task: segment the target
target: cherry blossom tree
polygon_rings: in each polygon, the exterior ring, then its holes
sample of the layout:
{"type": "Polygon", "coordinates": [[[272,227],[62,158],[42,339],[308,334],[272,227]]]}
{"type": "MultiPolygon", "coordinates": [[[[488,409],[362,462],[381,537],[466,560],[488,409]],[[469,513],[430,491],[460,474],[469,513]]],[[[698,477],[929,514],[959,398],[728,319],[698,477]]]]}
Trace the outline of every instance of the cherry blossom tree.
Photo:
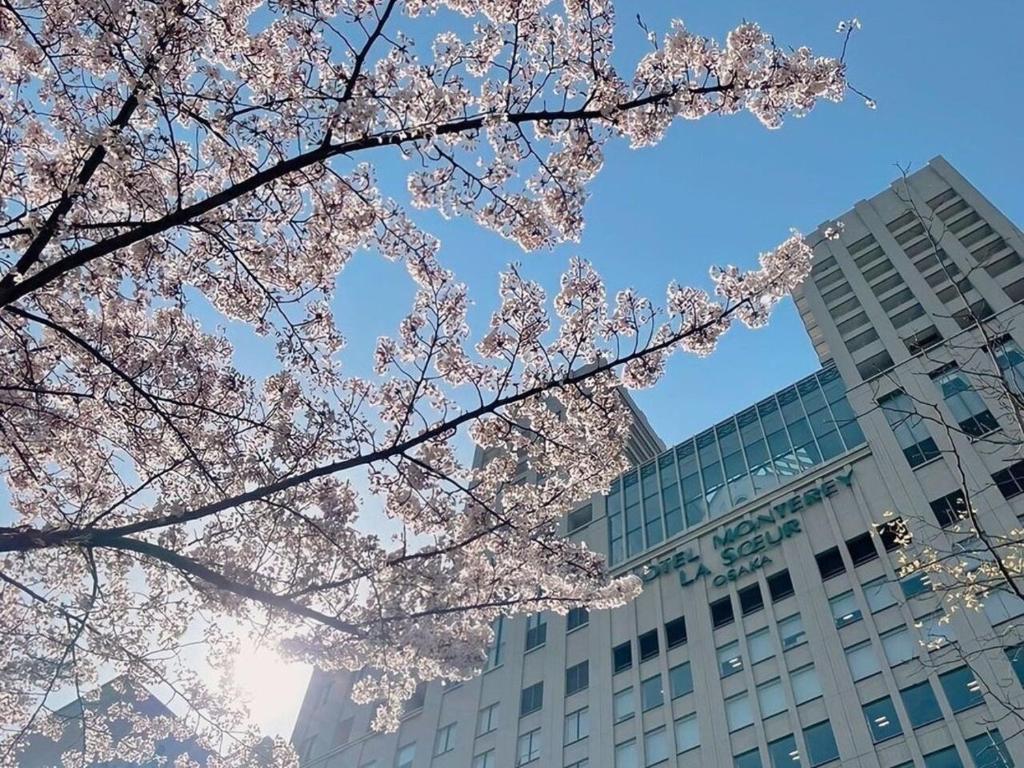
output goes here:
{"type": "Polygon", "coordinates": [[[13,762],[28,731],[54,729],[53,696],[70,690],[88,697],[105,676],[171,692],[181,719],[138,727],[128,745],[113,742],[108,724],[81,707],[82,747],[66,755],[68,765],[145,755],[169,728],[205,736],[215,752],[210,764],[288,764],[287,746],[262,742],[237,709],[194,669],[197,646],[217,669],[230,659],[239,631],[257,633],[323,669],[372,667],[355,696],[379,703],[377,726],[390,729],[419,680],[467,678],[480,668],[496,615],[619,605],[639,591],[635,577],[609,579],[603,556],[555,535],[558,518],[620,473],[630,418],[619,388],[654,385],[671,353],[708,355],[734,320],[755,328],[808,271],[811,250],[797,234],[763,256],[755,270],[715,269],[708,289],[669,285],[663,307],[627,289],[608,297],[601,277],[583,260],[571,261],[553,297],[511,267],[500,277],[500,302],[483,334],[469,330],[467,289],[442,263],[439,239],[413,222],[408,206],[469,218],[530,251],[580,238],[586,194],[610,141],[654,146],[674,121],[750,112],[769,129],[845,94],[844,61],[781,47],[754,23],[741,23],[719,43],[675,22],[637,62],[617,62],[613,3],[601,0],[266,0],[0,0],[0,468],[6,481],[0,543],[0,692],[0,763],[13,762]],[[416,291],[413,304],[376,348],[374,377],[353,377],[342,367],[344,337],[330,310],[338,277],[357,251],[403,262],[416,291]],[[277,370],[259,381],[236,368],[226,335],[210,325],[209,310],[274,341],[277,370]],[[399,151],[409,161],[406,200],[381,193],[374,162],[399,151]],[[358,523],[369,494],[404,533],[384,540],[358,523]],[[457,448],[467,436],[492,459],[475,468],[457,448]],[[544,478],[534,486],[512,483],[523,459],[544,478]]]}

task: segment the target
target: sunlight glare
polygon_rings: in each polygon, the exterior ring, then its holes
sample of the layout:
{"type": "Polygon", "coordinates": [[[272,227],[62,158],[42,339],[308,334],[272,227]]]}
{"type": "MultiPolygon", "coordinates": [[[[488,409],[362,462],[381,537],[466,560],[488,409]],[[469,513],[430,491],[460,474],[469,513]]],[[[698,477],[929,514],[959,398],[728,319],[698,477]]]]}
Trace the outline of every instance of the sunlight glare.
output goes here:
{"type": "Polygon", "coordinates": [[[305,664],[286,661],[271,647],[265,644],[259,645],[247,638],[242,641],[239,653],[233,663],[233,682],[249,709],[253,720],[265,733],[289,738],[311,673],[311,668],[305,664]]]}

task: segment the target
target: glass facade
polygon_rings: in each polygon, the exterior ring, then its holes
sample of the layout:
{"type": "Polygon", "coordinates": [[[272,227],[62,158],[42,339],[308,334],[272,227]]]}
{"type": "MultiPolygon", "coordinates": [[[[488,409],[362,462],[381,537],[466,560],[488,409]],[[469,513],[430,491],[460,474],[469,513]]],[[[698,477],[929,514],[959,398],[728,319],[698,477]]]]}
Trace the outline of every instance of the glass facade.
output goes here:
{"type": "Polygon", "coordinates": [[[634,557],[681,532],[721,516],[773,488],[786,483],[815,466],[828,461],[864,443],[864,436],[846,399],[845,386],[835,368],[829,366],[677,446],[647,464],[616,479],[606,499],[608,519],[610,564],[614,565],[634,557]]]}

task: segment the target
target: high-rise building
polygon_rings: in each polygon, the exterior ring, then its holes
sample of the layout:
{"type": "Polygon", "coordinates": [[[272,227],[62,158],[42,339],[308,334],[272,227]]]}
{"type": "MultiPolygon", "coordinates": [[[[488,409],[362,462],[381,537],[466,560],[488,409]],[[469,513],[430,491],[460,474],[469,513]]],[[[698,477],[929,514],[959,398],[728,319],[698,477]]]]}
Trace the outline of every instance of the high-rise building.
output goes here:
{"type": "Polygon", "coordinates": [[[828,765],[868,768],[1004,768],[1024,764],[1024,602],[1010,591],[994,590],[978,610],[951,605],[927,574],[900,573],[900,548],[929,545],[962,554],[964,578],[987,553],[957,531],[965,490],[988,535],[997,537],[1019,528],[1024,509],[1024,473],[1014,396],[1024,384],[1024,264],[1024,236],[941,157],[926,166],[840,217],[844,227],[838,241],[817,232],[813,273],[795,299],[823,368],[667,451],[650,435],[632,455],[637,465],[616,481],[608,495],[587,500],[563,522],[564,533],[608,554],[613,573],[636,572],[645,581],[641,597],[618,610],[500,620],[485,672],[467,683],[419,690],[396,734],[375,734],[369,730],[370,711],[348,700],[349,676],[314,674],[293,735],[305,768],[646,768],[657,766],[747,768],[811,768],[828,765]]]}

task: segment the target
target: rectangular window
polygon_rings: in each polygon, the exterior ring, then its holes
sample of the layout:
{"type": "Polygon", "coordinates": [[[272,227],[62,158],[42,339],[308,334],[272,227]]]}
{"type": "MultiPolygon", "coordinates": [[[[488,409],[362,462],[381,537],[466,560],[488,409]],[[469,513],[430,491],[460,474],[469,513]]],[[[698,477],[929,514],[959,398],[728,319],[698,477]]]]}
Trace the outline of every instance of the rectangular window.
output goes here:
{"type": "Polygon", "coordinates": [[[965,376],[954,366],[950,369],[946,369],[931,376],[941,391],[945,402],[961,430],[969,436],[977,438],[996,430],[998,424],[980,396],[969,384],[965,376]]]}
{"type": "Polygon", "coordinates": [[[396,760],[395,764],[396,768],[412,768],[413,762],[415,758],[415,743],[402,746],[398,751],[396,755],[396,760]]]}
{"type": "Polygon", "coordinates": [[[999,730],[990,730],[978,736],[966,740],[967,747],[977,768],[1013,768],[1014,765],[999,730]]]}
{"type": "Polygon", "coordinates": [[[918,595],[931,591],[930,576],[926,573],[918,573],[909,575],[900,581],[900,586],[905,598],[909,599],[918,595]]]}
{"type": "Polygon", "coordinates": [[[880,638],[888,664],[893,667],[917,657],[918,651],[918,644],[912,633],[904,627],[882,634],[880,638]]]}
{"type": "Polygon", "coordinates": [[[944,528],[952,527],[967,515],[966,501],[962,491],[958,490],[930,502],[930,507],[939,525],[944,528]]]}
{"type": "Polygon", "coordinates": [[[901,735],[903,731],[894,706],[889,695],[862,706],[864,715],[874,743],[878,743],[901,735]]]}
{"type": "Polygon", "coordinates": [[[859,621],[862,617],[861,611],[857,605],[857,601],[852,591],[848,591],[830,599],[829,603],[836,627],[839,628],[859,621]]]}
{"type": "Polygon", "coordinates": [[[697,718],[695,713],[675,721],[674,726],[677,750],[680,753],[693,749],[699,746],[700,742],[697,718]]]}
{"type": "Polygon", "coordinates": [[[762,718],[767,718],[773,715],[786,710],[787,708],[781,679],[778,678],[758,685],[756,689],[760,712],[762,718]]]}
{"type": "Polygon", "coordinates": [[[759,584],[755,583],[738,591],[738,596],[741,609],[743,615],[748,615],[764,608],[764,601],[759,584]]]}
{"type": "Polygon", "coordinates": [[[687,642],[687,631],[684,617],[680,617],[665,623],[666,646],[670,649],[679,646],[687,642]]]}
{"type": "Polygon", "coordinates": [[[1024,353],[1012,339],[1007,337],[996,342],[991,348],[1004,379],[1013,390],[1018,393],[1024,392],[1024,353]]]}
{"type": "Polygon", "coordinates": [[[869,640],[846,649],[845,654],[854,681],[858,681],[880,672],[880,666],[878,657],[869,640]]]}
{"type": "Polygon", "coordinates": [[[763,768],[763,764],[761,760],[759,749],[756,748],[735,756],[733,763],[733,768],[763,768]]]}
{"type": "Polygon", "coordinates": [[[655,629],[644,633],[638,637],[638,643],[640,660],[643,661],[656,657],[659,652],[659,642],[657,630],[655,629]]]}
{"type": "Polygon", "coordinates": [[[517,744],[517,755],[516,766],[522,766],[539,759],[541,748],[541,729],[538,728],[520,735],[517,744]]]}
{"type": "Polygon", "coordinates": [[[1024,492],[1024,461],[1019,461],[1010,466],[993,474],[991,477],[1006,500],[1008,500],[1024,492]]]}
{"type": "Polygon", "coordinates": [[[635,713],[635,707],[632,687],[618,691],[613,698],[613,714],[616,723],[623,722],[633,717],[635,713]]]}
{"type": "Polygon", "coordinates": [[[952,746],[933,752],[924,755],[925,768],[964,768],[963,764],[959,756],[955,747],[952,746]]]}
{"type": "Polygon", "coordinates": [[[668,760],[669,756],[669,751],[666,727],[662,727],[646,732],[644,736],[645,766],[652,766],[668,760]]]}
{"type": "Polygon", "coordinates": [[[930,435],[922,418],[917,412],[911,399],[901,390],[878,401],[890,425],[903,452],[911,467],[916,467],[938,456],[939,450],[934,440],[930,435]]]}
{"type": "Polygon", "coordinates": [[[585,660],[565,670],[565,695],[568,696],[586,689],[589,685],[589,661],[585,660]]]}
{"type": "Polygon", "coordinates": [[[952,710],[956,713],[979,705],[984,702],[981,683],[977,680],[972,670],[968,666],[964,666],[939,675],[939,681],[952,710]]]}
{"type": "Polygon", "coordinates": [[[453,750],[455,743],[455,731],[456,723],[452,723],[438,729],[435,737],[434,752],[434,756],[438,756],[444,754],[453,750]]]}
{"type": "Polygon", "coordinates": [[[1005,649],[1005,654],[1015,673],[1021,686],[1024,687],[1024,644],[1009,647],[1005,649]]]}
{"type": "Polygon", "coordinates": [[[592,504],[588,504],[568,514],[567,527],[569,533],[575,532],[589,524],[593,518],[592,504]]]}
{"type": "Polygon", "coordinates": [[[543,681],[541,681],[522,689],[521,694],[520,717],[527,715],[542,708],[543,704],[543,681]]]}
{"type": "Polygon", "coordinates": [[[823,693],[813,663],[790,673],[790,682],[792,686],[795,700],[798,705],[821,697],[823,693]]]}
{"type": "Polygon", "coordinates": [[[474,756],[472,766],[474,768],[496,768],[495,750],[491,750],[474,756]]]}
{"type": "Polygon", "coordinates": [[[815,555],[816,560],[822,580],[826,580],[845,572],[845,567],[838,547],[833,547],[815,555]]]}
{"type": "Polygon", "coordinates": [[[588,737],[589,733],[589,709],[586,707],[565,715],[564,728],[564,744],[568,745],[588,737]]]}
{"type": "Polygon", "coordinates": [[[799,614],[795,614],[787,618],[783,619],[778,622],[778,627],[782,643],[783,650],[787,650],[801,644],[806,641],[806,634],[799,614]]]}
{"type": "Polygon", "coordinates": [[[878,554],[873,542],[871,533],[864,533],[846,541],[846,545],[853,564],[857,566],[878,558],[878,554]]]}
{"type": "Polygon", "coordinates": [[[728,728],[730,732],[736,731],[753,723],[753,713],[749,696],[746,692],[725,700],[725,705],[728,728]]]}
{"type": "Polygon", "coordinates": [[[615,746],[615,768],[640,768],[638,758],[636,740],[632,739],[628,741],[615,746]]]}
{"type": "Polygon", "coordinates": [[[631,668],[632,664],[632,658],[631,643],[628,641],[613,648],[613,672],[616,674],[631,668]]]}
{"type": "Polygon", "coordinates": [[[768,743],[768,751],[772,768],[793,768],[799,765],[800,755],[794,736],[791,734],[787,736],[768,743]]]}
{"type": "Polygon", "coordinates": [[[717,628],[728,625],[734,621],[734,614],[730,597],[724,597],[711,603],[710,608],[713,628],[717,628]]]}
{"type": "Polygon", "coordinates": [[[788,570],[783,570],[767,577],[767,582],[772,601],[776,602],[794,594],[794,588],[788,570]]]}
{"type": "Polygon", "coordinates": [[[690,662],[685,662],[669,669],[670,689],[671,695],[673,699],[691,693],[694,687],[691,667],[690,662]]]}
{"type": "Polygon", "coordinates": [[[546,644],[546,622],[540,612],[527,617],[526,624],[526,635],[525,650],[528,651],[546,644]]]}
{"type": "Polygon", "coordinates": [[[492,642],[488,649],[488,657],[485,666],[485,671],[500,666],[503,661],[503,656],[505,641],[505,620],[503,616],[499,616],[494,622],[492,626],[493,636],[492,642]]]}
{"type": "Polygon", "coordinates": [[[812,768],[838,759],[839,753],[829,720],[827,720],[803,729],[803,734],[808,754],[808,763],[812,768]]]}
{"type": "Polygon", "coordinates": [[[497,725],[498,702],[479,709],[477,723],[477,736],[483,735],[496,729],[497,725]]]}
{"type": "Polygon", "coordinates": [[[717,654],[721,677],[725,678],[742,670],[743,666],[742,658],[740,654],[738,641],[734,641],[719,648],[717,654]]]}
{"type": "Polygon", "coordinates": [[[661,706],[663,703],[663,688],[661,675],[659,674],[644,680],[641,684],[641,695],[643,712],[661,706]]]}
{"type": "Polygon", "coordinates": [[[769,630],[765,628],[747,636],[748,650],[751,664],[755,664],[773,656],[775,652],[769,630]]]}
{"type": "Polygon", "coordinates": [[[863,585],[864,592],[866,601],[871,612],[875,613],[898,603],[893,590],[892,585],[885,577],[880,577],[863,585]]]}
{"type": "Polygon", "coordinates": [[[917,728],[942,719],[941,709],[930,683],[927,680],[919,684],[905,688],[900,691],[901,698],[908,715],[912,728],[917,728]]]}
{"type": "Polygon", "coordinates": [[[576,607],[569,610],[567,617],[567,633],[589,624],[589,611],[584,607],[576,607]]]}
{"type": "Polygon", "coordinates": [[[876,526],[876,530],[886,552],[891,552],[907,545],[913,539],[908,526],[901,517],[896,517],[876,526]]]}

